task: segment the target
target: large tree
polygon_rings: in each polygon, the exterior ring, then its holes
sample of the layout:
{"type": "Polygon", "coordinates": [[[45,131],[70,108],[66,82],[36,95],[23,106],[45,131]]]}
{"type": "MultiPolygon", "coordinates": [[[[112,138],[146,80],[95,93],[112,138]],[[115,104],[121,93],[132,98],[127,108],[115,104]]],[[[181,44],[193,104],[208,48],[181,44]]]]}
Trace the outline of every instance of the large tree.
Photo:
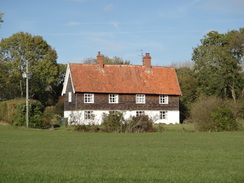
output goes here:
{"type": "Polygon", "coordinates": [[[244,50],[244,28],[240,28],[240,31],[230,31],[225,34],[221,34],[216,31],[212,31],[208,33],[204,37],[201,41],[201,45],[195,48],[193,54],[192,59],[195,63],[194,68],[197,75],[198,87],[198,91],[201,95],[205,95],[209,96],[213,95],[218,96],[224,98],[231,98],[235,101],[240,96],[240,92],[243,88],[243,83],[241,75],[241,62],[243,62],[244,50]]]}
{"type": "Polygon", "coordinates": [[[0,80],[0,100],[6,100],[18,97],[22,97],[25,93],[25,83],[22,75],[26,70],[27,61],[28,61],[29,73],[29,84],[30,98],[39,100],[46,105],[50,105],[54,103],[53,95],[54,89],[57,85],[59,81],[59,68],[57,62],[57,54],[55,50],[49,45],[47,43],[41,36],[33,36],[28,33],[20,32],[15,34],[8,38],[2,39],[0,43],[0,63],[1,71],[0,80]]]}

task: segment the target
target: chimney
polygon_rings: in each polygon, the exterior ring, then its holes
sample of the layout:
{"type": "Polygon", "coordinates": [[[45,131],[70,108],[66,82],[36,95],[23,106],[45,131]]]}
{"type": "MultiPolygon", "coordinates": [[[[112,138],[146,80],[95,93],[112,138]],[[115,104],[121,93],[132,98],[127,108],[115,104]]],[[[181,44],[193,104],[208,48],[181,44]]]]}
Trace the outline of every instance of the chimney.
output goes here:
{"type": "Polygon", "coordinates": [[[150,72],[151,70],[151,57],[149,53],[145,53],[147,54],[143,57],[143,64],[146,69],[146,70],[150,72]]]}
{"type": "Polygon", "coordinates": [[[100,70],[103,71],[104,61],[104,55],[100,54],[100,52],[98,52],[97,59],[97,63],[98,65],[100,70]]]}

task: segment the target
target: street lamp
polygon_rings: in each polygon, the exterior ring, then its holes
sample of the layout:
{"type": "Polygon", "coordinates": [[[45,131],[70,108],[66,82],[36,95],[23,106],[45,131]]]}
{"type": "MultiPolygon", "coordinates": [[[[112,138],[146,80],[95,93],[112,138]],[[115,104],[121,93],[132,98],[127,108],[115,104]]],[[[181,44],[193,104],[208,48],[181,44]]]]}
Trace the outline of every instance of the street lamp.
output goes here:
{"type": "Polygon", "coordinates": [[[28,129],[29,117],[29,106],[28,108],[29,104],[29,88],[28,84],[29,86],[28,80],[29,76],[28,67],[28,58],[26,61],[26,72],[25,72],[22,74],[23,78],[26,78],[26,126],[28,129]]]}

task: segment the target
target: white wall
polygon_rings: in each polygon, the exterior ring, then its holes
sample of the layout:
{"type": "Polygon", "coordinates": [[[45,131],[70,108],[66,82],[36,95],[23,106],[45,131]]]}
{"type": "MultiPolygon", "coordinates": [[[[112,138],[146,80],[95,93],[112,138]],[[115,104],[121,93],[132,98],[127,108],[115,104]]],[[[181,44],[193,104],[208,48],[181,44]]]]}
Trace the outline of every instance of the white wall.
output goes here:
{"type": "MultiPolygon", "coordinates": [[[[72,125],[72,121],[73,122],[76,124],[101,124],[102,122],[102,117],[104,113],[108,115],[109,111],[95,110],[97,111],[93,111],[94,116],[94,120],[85,120],[84,117],[84,111],[64,111],[64,117],[67,118],[68,118],[68,123],[72,125]]],[[[147,114],[154,122],[155,123],[160,123],[171,124],[169,123],[175,124],[180,123],[180,112],[178,111],[168,111],[167,114],[167,119],[159,119],[160,117],[160,111],[151,111],[147,110],[149,111],[144,111],[146,116],[147,114]]],[[[119,111],[124,113],[124,119],[128,119],[132,117],[132,116],[136,116],[136,111],[119,111]]]]}

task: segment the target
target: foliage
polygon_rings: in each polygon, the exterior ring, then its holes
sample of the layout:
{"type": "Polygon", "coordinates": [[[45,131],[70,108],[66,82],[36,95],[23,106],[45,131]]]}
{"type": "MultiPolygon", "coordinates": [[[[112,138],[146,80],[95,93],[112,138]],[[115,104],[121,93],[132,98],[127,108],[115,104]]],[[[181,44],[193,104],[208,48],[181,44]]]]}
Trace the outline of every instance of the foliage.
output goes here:
{"type": "MultiPolygon", "coordinates": [[[[115,65],[129,65],[130,63],[130,61],[126,60],[123,59],[123,58],[115,56],[112,58],[107,57],[109,56],[105,56],[104,59],[104,64],[115,65]]],[[[91,58],[87,58],[83,60],[83,63],[90,64],[96,64],[97,62],[98,61],[94,58],[90,57],[91,58]]]]}
{"type": "Polygon", "coordinates": [[[19,97],[23,97],[25,93],[25,83],[22,77],[22,75],[26,70],[27,59],[28,60],[29,74],[28,72],[29,80],[29,93],[32,98],[40,101],[46,105],[54,104],[56,102],[56,98],[53,96],[60,94],[54,89],[60,88],[61,82],[61,78],[60,68],[56,62],[57,58],[57,54],[55,50],[50,47],[47,43],[41,36],[33,36],[28,33],[19,32],[15,34],[8,38],[2,39],[0,43],[0,66],[1,70],[0,83],[0,87],[2,90],[0,94],[0,99],[1,101],[15,98],[19,97]]]}
{"type": "Polygon", "coordinates": [[[149,132],[153,132],[155,131],[153,127],[153,123],[152,119],[149,118],[148,115],[143,115],[141,116],[134,116],[130,119],[125,122],[125,132],[128,133],[134,133],[149,132]]]}
{"type": "Polygon", "coordinates": [[[180,99],[182,103],[186,104],[185,105],[189,104],[193,102],[197,99],[198,95],[197,94],[197,84],[196,75],[193,69],[192,69],[188,67],[181,67],[177,69],[176,70],[178,79],[181,91],[183,94],[180,99]]]}
{"type": "Polygon", "coordinates": [[[217,108],[211,112],[211,116],[214,124],[215,124],[215,131],[226,131],[237,130],[238,128],[238,124],[234,118],[233,114],[230,109],[224,108],[217,108]]]}
{"type": "Polygon", "coordinates": [[[123,115],[123,113],[119,112],[109,112],[109,114],[105,114],[104,112],[103,116],[103,120],[101,125],[103,126],[104,131],[109,132],[122,132],[124,120],[123,115]]]}
{"type": "MultiPolygon", "coordinates": [[[[16,100],[5,101],[0,103],[0,120],[4,121],[16,126],[21,126],[26,125],[26,103],[25,99],[14,99],[16,100]]],[[[44,108],[44,106],[38,101],[34,100],[30,100],[29,103],[29,127],[39,128],[42,127],[42,122],[41,118],[44,108]]]]}
{"type": "Polygon", "coordinates": [[[64,113],[64,97],[59,97],[59,99],[57,103],[55,104],[54,109],[54,113],[62,117],[63,117],[64,113]]]}
{"type": "Polygon", "coordinates": [[[75,131],[82,132],[97,132],[101,131],[101,129],[99,125],[89,124],[91,125],[76,125],[75,127],[75,131]]]}
{"type": "Polygon", "coordinates": [[[214,97],[205,97],[201,98],[193,104],[191,114],[191,118],[197,130],[202,131],[222,131],[237,130],[238,126],[233,114],[226,104],[222,99],[214,97]]]}
{"type": "Polygon", "coordinates": [[[179,103],[180,117],[180,123],[184,123],[184,121],[190,117],[190,104],[186,104],[180,100],[179,103]]]}
{"type": "Polygon", "coordinates": [[[4,22],[2,18],[4,14],[5,13],[0,12],[0,23],[4,22]]]}
{"type": "Polygon", "coordinates": [[[32,182],[38,183],[45,182],[50,182],[54,183],[65,182],[75,183],[76,182],[87,182],[91,183],[104,182],[117,182],[121,183],[138,182],[148,183],[173,182],[181,183],[190,182],[205,182],[203,183],[218,182],[230,183],[237,182],[243,182],[244,162],[243,150],[244,144],[244,138],[243,131],[232,133],[227,132],[219,133],[179,133],[175,132],[153,133],[124,134],[118,133],[76,133],[70,130],[63,128],[53,131],[16,128],[0,125],[0,140],[1,148],[0,153],[1,171],[0,182],[4,183],[11,182],[19,182],[17,183],[32,182]]]}
{"type": "Polygon", "coordinates": [[[196,73],[198,88],[198,93],[203,96],[217,96],[223,98],[232,98],[236,102],[237,99],[241,97],[241,93],[244,88],[244,82],[243,78],[241,74],[241,62],[243,61],[244,51],[244,28],[240,28],[240,31],[230,31],[225,34],[221,34],[216,31],[212,31],[207,34],[201,41],[201,45],[195,48],[193,53],[192,60],[195,62],[194,69],[196,73]]]}
{"type": "Polygon", "coordinates": [[[49,106],[47,107],[46,107],[42,117],[43,124],[43,128],[47,128],[52,127],[52,128],[57,126],[61,126],[60,125],[61,116],[57,114],[56,115],[55,108],[56,110],[55,106],[49,106]]]}

